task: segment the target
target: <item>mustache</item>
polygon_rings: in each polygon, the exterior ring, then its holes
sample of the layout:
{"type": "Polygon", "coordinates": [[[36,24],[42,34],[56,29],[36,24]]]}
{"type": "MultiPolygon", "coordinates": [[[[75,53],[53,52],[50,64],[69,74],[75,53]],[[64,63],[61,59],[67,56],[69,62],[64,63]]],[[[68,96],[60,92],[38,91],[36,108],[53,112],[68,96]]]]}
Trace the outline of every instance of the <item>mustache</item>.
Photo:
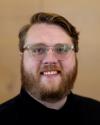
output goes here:
{"type": "Polygon", "coordinates": [[[51,71],[57,71],[61,72],[61,67],[60,67],[55,64],[46,64],[42,66],[40,70],[40,72],[51,71]]]}

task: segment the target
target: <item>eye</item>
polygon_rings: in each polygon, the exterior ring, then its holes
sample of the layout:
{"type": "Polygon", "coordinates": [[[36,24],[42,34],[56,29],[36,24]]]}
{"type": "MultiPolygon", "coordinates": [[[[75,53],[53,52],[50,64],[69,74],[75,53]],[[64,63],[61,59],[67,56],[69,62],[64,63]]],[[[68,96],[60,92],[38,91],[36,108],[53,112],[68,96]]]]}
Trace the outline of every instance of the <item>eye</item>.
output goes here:
{"type": "Polygon", "coordinates": [[[57,53],[63,53],[64,52],[64,48],[62,47],[56,47],[55,49],[57,53]]]}
{"type": "Polygon", "coordinates": [[[33,47],[32,49],[32,53],[35,54],[39,55],[44,54],[46,50],[45,47],[33,47]]]}
{"type": "Polygon", "coordinates": [[[57,44],[55,47],[55,49],[56,53],[61,54],[67,53],[71,48],[69,48],[71,47],[65,44],[57,44]]]}
{"type": "Polygon", "coordinates": [[[62,44],[57,44],[55,47],[55,51],[60,54],[62,54],[66,52],[65,46],[62,44]]]}

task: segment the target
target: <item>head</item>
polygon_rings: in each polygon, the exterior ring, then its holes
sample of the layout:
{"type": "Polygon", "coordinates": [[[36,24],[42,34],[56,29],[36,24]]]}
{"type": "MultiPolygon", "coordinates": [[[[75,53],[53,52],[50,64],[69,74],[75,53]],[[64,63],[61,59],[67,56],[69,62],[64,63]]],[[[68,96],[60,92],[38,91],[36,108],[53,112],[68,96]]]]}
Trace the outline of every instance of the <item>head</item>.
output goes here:
{"type": "Polygon", "coordinates": [[[69,93],[73,87],[76,78],[77,72],[77,61],[76,52],[78,52],[78,33],[75,28],[68,20],[61,16],[56,14],[46,13],[38,13],[34,15],[33,15],[31,19],[29,24],[26,25],[20,30],[19,35],[19,49],[21,53],[21,74],[22,88],[26,89],[33,97],[46,101],[54,102],[61,99],[69,93]]]}

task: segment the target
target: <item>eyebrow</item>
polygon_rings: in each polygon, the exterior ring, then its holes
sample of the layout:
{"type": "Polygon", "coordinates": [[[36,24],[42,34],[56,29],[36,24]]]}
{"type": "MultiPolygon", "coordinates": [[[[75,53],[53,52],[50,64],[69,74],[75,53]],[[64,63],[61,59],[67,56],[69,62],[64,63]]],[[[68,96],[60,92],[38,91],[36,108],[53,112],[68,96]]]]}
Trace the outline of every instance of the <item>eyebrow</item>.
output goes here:
{"type": "Polygon", "coordinates": [[[40,45],[47,46],[47,45],[41,42],[42,43],[38,43],[34,44],[35,43],[28,44],[28,43],[23,47],[26,48],[24,47],[29,46],[40,45]]]}
{"type": "MultiPolygon", "coordinates": [[[[48,47],[48,45],[44,44],[43,42],[35,43],[35,44],[34,43],[31,43],[29,44],[27,43],[24,47],[25,49],[27,46],[38,46],[39,45],[39,46],[45,46],[45,47],[48,47]]],[[[58,44],[60,44],[62,45],[66,43],[57,43],[54,46],[58,44]]],[[[66,44],[67,44],[67,43],[66,44]]]]}

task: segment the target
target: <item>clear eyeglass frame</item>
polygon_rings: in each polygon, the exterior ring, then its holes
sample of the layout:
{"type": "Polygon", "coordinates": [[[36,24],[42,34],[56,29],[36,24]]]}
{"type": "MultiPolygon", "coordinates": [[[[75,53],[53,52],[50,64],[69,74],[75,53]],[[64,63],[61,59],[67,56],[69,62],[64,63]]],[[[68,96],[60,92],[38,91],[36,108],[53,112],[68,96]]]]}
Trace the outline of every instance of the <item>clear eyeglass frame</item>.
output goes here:
{"type": "Polygon", "coordinates": [[[24,48],[24,52],[25,50],[29,51],[30,54],[37,60],[41,60],[46,56],[48,51],[51,49],[53,53],[58,60],[65,60],[66,58],[69,54],[69,52],[74,51],[74,45],[64,44],[60,43],[56,44],[53,46],[48,46],[44,44],[41,43],[37,44],[32,44],[31,46],[31,44],[24,46],[23,50],[24,48]]]}

